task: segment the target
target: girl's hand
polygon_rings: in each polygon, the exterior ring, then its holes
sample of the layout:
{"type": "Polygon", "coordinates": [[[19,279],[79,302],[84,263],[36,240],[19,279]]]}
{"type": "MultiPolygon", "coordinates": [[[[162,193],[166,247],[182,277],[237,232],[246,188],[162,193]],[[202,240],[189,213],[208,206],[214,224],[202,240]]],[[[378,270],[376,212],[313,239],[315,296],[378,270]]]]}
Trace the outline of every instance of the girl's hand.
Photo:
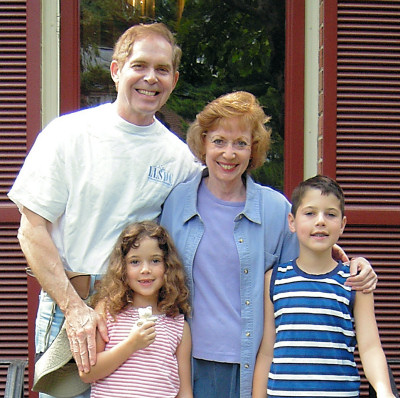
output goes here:
{"type": "Polygon", "coordinates": [[[156,337],[155,325],[155,321],[147,321],[139,326],[135,325],[132,329],[129,336],[129,340],[133,343],[135,347],[134,351],[136,351],[145,348],[154,342],[156,337]]]}

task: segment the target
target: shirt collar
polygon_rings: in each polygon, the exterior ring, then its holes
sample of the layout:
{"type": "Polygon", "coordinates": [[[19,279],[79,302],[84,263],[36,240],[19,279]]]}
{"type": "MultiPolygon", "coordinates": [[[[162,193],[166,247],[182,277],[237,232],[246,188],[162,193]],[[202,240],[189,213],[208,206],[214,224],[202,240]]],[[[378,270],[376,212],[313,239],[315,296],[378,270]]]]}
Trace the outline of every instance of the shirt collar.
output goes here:
{"type": "Polygon", "coordinates": [[[259,224],[261,224],[261,204],[259,184],[255,183],[249,174],[246,174],[246,199],[245,206],[242,213],[249,221],[259,224]]]}
{"type": "MultiPolygon", "coordinates": [[[[244,209],[241,213],[250,221],[261,225],[261,210],[260,206],[261,202],[259,199],[260,192],[258,188],[258,184],[256,184],[249,174],[246,174],[245,180],[246,190],[246,200],[244,209]]],[[[197,196],[200,183],[203,178],[209,175],[208,169],[206,168],[194,178],[194,179],[187,183],[189,188],[186,193],[187,195],[184,202],[183,219],[185,223],[192,218],[199,215],[197,207],[197,196]]]]}
{"type": "Polygon", "coordinates": [[[188,188],[185,192],[186,197],[184,201],[183,218],[184,223],[185,223],[195,216],[200,216],[197,209],[197,196],[200,183],[203,177],[208,176],[208,170],[204,169],[202,172],[197,174],[195,178],[190,181],[186,183],[188,188]]]}

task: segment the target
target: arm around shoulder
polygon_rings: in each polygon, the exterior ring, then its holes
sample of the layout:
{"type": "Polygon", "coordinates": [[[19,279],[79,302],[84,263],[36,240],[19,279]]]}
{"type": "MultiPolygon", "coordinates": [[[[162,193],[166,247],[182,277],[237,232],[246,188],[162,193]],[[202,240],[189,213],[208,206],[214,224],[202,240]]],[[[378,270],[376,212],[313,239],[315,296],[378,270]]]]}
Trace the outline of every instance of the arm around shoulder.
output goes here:
{"type": "Polygon", "coordinates": [[[345,284],[351,286],[355,290],[359,291],[363,291],[365,293],[369,293],[374,291],[376,287],[377,281],[377,276],[370,263],[365,258],[361,257],[357,257],[350,260],[350,270],[351,276],[347,280],[345,284]]]}

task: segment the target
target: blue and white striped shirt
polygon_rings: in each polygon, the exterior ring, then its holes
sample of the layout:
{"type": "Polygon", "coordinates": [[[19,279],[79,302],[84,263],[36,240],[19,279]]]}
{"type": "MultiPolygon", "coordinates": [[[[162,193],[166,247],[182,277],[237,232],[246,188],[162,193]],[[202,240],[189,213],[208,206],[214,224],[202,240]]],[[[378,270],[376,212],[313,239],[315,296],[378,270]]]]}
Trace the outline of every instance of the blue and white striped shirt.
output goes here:
{"type": "Polygon", "coordinates": [[[354,357],[354,351],[356,343],[353,315],[355,292],[343,284],[349,275],[349,267],[340,262],[334,270],[325,275],[310,275],[301,271],[294,260],[273,269],[270,288],[270,297],[274,306],[276,337],[274,348],[274,356],[269,375],[268,386],[268,397],[359,397],[360,380],[354,357]]]}

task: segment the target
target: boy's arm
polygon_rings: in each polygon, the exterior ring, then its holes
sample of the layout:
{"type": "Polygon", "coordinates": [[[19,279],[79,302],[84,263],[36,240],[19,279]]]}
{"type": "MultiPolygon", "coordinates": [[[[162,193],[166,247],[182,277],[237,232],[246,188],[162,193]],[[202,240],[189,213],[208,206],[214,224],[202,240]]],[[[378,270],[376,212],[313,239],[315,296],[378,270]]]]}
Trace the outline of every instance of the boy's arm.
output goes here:
{"type": "Polygon", "coordinates": [[[378,328],[376,322],[374,311],[374,301],[372,292],[366,295],[357,290],[354,308],[355,327],[357,339],[358,349],[365,374],[368,380],[375,390],[378,398],[394,397],[391,388],[386,358],[381,345],[378,328]]]}
{"type": "Polygon", "coordinates": [[[138,327],[134,327],[126,339],[122,341],[109,350],[105,351],[105,343],[98,332],[97,335],[97,361],[95,365],[91,367],[90,371],[86,373],[80,371],[79,373],[82,380],[87,383],[92,383],[109,375],[117,369],[136,351],[144,348],[154,342],[156,336],[155,329],[155,322],[149,321],[138,327]]]}
{"type": "Polygon", "coordinates": [[[273,350],[276,336],[273,304],[270,299],[270,283],[272,272],[270,269],[265,275],[264,300],[264,332],[260,347],[257,355],[253,379],[253,390],[252,397],[256,398],[260,397],[265,398],[267,393],[267,388],[268,376],[273,357],[273,350]]]}
{"type": "Polygon", "coordinates": [[[190,328],[187,322],[185,320],[182,339],[177,349],[176,354],[177,359],[178,363],[178,369],[180,381],[180,389],[177,398],[193,398],[193,395],[191,383],[191,335],[190,328]]]}

